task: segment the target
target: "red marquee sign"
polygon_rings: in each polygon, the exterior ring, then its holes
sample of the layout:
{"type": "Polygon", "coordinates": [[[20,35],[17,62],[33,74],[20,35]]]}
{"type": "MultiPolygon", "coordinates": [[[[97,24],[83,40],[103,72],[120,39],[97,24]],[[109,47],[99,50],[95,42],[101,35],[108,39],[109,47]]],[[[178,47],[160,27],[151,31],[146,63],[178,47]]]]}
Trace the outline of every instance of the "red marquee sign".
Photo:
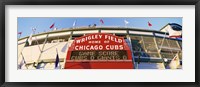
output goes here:
{"type": "Polygon", "coordinates": [[[96,33],[94,34],[89,34],[75,39],[69,48],[68,51],[66,58],[65,65],[65,69],[130,69],[128,68],[133,69],[133,65],[132,56],[130,49],[128,45],[125,41],[123,37],[119,37],[111,34],[100,33],[96,33]]]}

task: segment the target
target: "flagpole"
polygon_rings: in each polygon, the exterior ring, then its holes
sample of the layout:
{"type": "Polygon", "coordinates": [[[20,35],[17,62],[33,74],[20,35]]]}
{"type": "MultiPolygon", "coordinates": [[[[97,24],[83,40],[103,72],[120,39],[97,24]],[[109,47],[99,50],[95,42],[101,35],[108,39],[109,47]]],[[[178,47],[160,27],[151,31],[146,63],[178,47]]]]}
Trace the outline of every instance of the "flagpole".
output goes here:
{"type": "Polygon", "coordinates": [[[148,26],[149,30],[152,29],[150,27],[152,26],[148,26]]]}
{"type": "Polygon", "coordinates": [[[150,28],[152,25],[148,20],[149,31],[150,29],[150,28]]]}
{"type": "Polygon", "coordinates": [[[124,23],[126,29],[127,27],[126,18],[125,20],[124,18],[124,23]]]}
{"type": "Polygon", "coordinates": [[[20,39],[22,32],[18,32],[17,35],[19,34],[18,39],[20,39]]]}
{"type": "Polygon", "coordinates": [[[19,40],[22,34],[21,32],[19,35],[19,39],[18,37],[19,40]]]}
{"type": "Polygon", "coordinates": [[[127,28],[126,22],[125,24],[125,28],[127,28]]]}
{"type": "Polygon", "coordinates": [[[57,47],[56,50],[56,51],[58,55],[57,47]]]}
{"type": "MultiPolygon", "coordinates": [[[[37,44],[38,47],[41,53],[41,47],[40,49],[39,43],[36,36],[35,37],[37,44]]],[[[32,29],[33,33],[34,34],[35,34],[36,28],[34,28],[32,29]]]]}
{"type": "Polygon", "coordinates": [[[100,20],[100,25],[102,28],[101,18],[100,20]]]}
{"type": "Polygon", "coordinates": [[[125,18],[124,21],[125,28],[128,28],[127,24],[129,23],[125,18]]]}
{"type": "Polygon", "coordinates": [[[35,30],[32,29],[33,33],[34,34],[35,34],[35,30]]]}
{"type": "Polygon", "coordinates": [[[124,19],[124,25],[126,29],[126,24],[125,20],[127,19],[124,19]]]}
{"type": "Polygon", "coordinates": [[[21,36],[21,33],[18,38],[19,40],[21,36]]]}
{"type": "Polygon", "coordinates": [[[37,44],[38,47],[41,53],[41,47],[40,49],[39,43],[36,36],[35,37],[37,44]]]}
{"type": "Polygon", "coordinates": [[[100,22],[101,28],[102,26],[104,23],[105,22],[101,19],[100,18],[100,22]]]}

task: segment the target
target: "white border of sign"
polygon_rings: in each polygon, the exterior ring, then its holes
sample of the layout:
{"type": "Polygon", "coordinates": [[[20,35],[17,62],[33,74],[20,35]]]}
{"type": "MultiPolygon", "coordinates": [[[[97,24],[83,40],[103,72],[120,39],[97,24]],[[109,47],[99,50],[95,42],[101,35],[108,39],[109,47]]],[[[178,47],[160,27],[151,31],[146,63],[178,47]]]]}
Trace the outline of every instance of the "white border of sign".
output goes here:
{"type": "Polygon", "coordinates": [[[6,35],[5,44],[6,44],[5,73],[6,73],[5,80],[7,82],[195,82],[195,5],[156,5],[158,6],[152,5],[119,5],[121,6],[114,5],[110,5],[104,6],[100,5],[94,6],[96,5],[79,5],[81,6],[73,5],[61,5],[57,6],[45,5],[5,5],[6,26],[5,24],[6,35]],[[141,70],[122,70],[118,69],[110,70],[99,69],[99,70],[94,69],[88,70],[79,69],[75,70],[17,70],[17,17],[183,17],[183,21],[182,26],[183,24],[183,69],[177,70],[153,70],[149,69],[141,70]]]}

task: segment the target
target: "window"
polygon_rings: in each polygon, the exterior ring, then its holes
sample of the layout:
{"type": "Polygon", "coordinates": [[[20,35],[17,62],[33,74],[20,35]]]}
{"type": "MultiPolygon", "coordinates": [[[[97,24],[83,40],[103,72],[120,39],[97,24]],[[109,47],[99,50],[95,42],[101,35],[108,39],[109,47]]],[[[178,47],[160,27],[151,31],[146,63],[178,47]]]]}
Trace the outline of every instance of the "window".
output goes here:
{"type": "Polygon", "coordinates": [[[166,38],[162,38],[156,37],[156,42],[158,46],[158,47],[161,51],[161,53],[160,53],[162,58],[166,58],[170,59],[174,58],[177,53],[179,53],[180,57],[179,55],[179,58],[183,58],[181,56],[182,53],[180,52],[182,51],[181,48],[180,49],[178,45],[180,44],[175,40],[173,40],[166,38]]]}
{"type": "Polygon", "coordinates": [[[172,28],[173,30],[180,31],[182,30],[182,26],[178,24],[172,23],[170,24],[169,24],[172,28]]]}
{"type": "Polygon", "coordinates": [[[153,38],[155,37],[145,36],[131,36],[132,47],[134,54],[134,56],[150,57],[159,57],[158,52],[156,48],[156,46],[153,38]]]}

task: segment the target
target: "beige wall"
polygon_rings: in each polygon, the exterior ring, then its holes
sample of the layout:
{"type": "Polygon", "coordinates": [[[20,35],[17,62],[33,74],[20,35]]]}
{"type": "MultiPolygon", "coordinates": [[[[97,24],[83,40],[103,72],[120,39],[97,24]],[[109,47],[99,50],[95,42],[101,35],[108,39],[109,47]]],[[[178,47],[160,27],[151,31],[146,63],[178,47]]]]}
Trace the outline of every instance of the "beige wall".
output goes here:
{"type": "Polygon", "coordinates": [[[56,49],[57,49],[60,61],[62,61],[66,58],[66,54],[68,46],[67,47],[68,43],[66,42],[60,42],[56,43],[48,43],[44,45],[44,48],[42,54],[40,51],[40,49],[42,49],[43,44],[37,45],[26,47],[24,47],[24,44],[18,45],[18,63],[19,65],[22,60],[22,55],[20,53],[21,51],[27,64],[30,63],[37,62],[38,59],[41,54],[40,60],[40,61],[44,60],[43,61],[53,62],[54,64],[56,57],[57,54],[56,49]]]}

